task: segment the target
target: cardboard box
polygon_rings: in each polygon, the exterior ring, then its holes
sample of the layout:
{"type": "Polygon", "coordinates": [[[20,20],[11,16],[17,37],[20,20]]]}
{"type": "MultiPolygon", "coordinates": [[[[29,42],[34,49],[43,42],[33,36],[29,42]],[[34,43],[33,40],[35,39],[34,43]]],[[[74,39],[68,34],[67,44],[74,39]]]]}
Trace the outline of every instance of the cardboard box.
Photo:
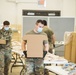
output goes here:
{"type": "Polygon", "coordinates": [[[75,63],[76,63],[76,33],[75,32],[71,33],[72,37],[69,39],[72,41],[68,42],[69,43],[64,46],[65,51],[65,55],[64,56],[67,60],[72,62],[75,63]]]}
{"type": "Polygon", "coordinates": [[[0,39],[0,44],[6,44],[6,40],[0,39]]]}
{"type": "Polygon", "coordinates": [[[27,40],[27,57],[36,58],[36,57],[39,58],[43,58],[43,40],[47,40],[47,36],[43,35],[25,35],[23,38],[23,40],[27,40]]]}
{"type": "Polygon", "coordinates": [[[74,33],[76,32],[72,33],[72,37],[73,35],[72,39],[72,43],[71,56],[71,62],[72,62],[76,63],[76,33],[74,33]]]}
{"type": "Polygon", "coordinates": [[[64,55],[65,59],[68,59],[66,60],[71,61],[71,54],[72,46],[72,42],[71,40],[68,44],[64,45],[64,55]]]}

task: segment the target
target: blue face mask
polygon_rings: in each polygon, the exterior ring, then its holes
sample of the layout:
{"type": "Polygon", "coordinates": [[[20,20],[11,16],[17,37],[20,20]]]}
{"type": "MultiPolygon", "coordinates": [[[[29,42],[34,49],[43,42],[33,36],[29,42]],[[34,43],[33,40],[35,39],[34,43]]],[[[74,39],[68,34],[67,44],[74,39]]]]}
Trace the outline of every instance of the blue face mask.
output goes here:
{"type": "Polygon", "coordinates": [[[38,31],[38,33],[42,32],[42,29],[44,29],[39,27],[37,31],[38,31]]]}
{"type": "Polygon", "coordinates": [[[5,30],[9,30],[9,27],[4,27],[5,30]]]}

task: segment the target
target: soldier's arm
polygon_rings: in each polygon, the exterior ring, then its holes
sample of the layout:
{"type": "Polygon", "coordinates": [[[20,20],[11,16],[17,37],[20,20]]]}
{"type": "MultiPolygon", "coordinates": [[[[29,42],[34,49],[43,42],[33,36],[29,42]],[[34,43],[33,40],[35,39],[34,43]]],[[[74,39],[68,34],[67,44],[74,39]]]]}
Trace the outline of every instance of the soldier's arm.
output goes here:
{"type": "Polygon", "coordinates": [[[27,56],[26,45],[26,41],[22,41],[22,47],[21,47],[25,56],[26,58],[27,56]]]}
{"type": "Polygon", "coordinates": [[[55,34],[53,34],[52,37],[52,43],[55,44],[55,34]]]}
{"type": "Polygon", "coordinates": [[[47,42],[45,45],[45,51],[47,51],[48,53],[49,48],[49,44],[47,42]]]}
{"type": "Polygon", "coordinates": [[[24,52],[26,49],[26,41],[23,40],[22,43],[22,47],[21,47],[24,52]]]}
{"type": "Polygon", "coordinates": [[[50,32],[49,32],[51,36],[51,38],[52,44],[55,44],[55,35],[53,31],[51,29],[50,32]]]}
{"type": "Polygon", "coordinates": [[[49,46],[48,42],[46,43],[45,41],[44,47],[43,58],[44,58],[48,51],[49,50],[49,46]]]}
{"type": "Polygon", "coordinates": [[[12,30],[10,29],[9,35],[12,35],[12,30]]]}
{"type": "Polygon", "coordinates": [[[47,51],[48,53],[49,47],[48,40],[44,40],[43,43],[44,47],[44,51],[47,51]]]}

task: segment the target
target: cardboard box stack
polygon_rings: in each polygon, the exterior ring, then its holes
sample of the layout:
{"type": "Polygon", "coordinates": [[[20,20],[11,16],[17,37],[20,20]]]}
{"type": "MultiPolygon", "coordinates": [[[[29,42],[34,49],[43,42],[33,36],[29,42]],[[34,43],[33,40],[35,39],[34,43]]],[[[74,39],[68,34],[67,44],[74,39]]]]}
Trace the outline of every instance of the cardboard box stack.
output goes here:
{"type": "Polygon", "coordinates": [[[68,36],[66,41],[68,40],[68,42],[65,44],[65,46],[64,46],[64,51],[66,52],[64,54],[65,59],[67,59],[69,61],[73,62],[73,63],[76,63],[76,33],[75,32],[70,33],[70,36],[68,36]],[[69,40],[68,40],[69,39],[69,40]]]}

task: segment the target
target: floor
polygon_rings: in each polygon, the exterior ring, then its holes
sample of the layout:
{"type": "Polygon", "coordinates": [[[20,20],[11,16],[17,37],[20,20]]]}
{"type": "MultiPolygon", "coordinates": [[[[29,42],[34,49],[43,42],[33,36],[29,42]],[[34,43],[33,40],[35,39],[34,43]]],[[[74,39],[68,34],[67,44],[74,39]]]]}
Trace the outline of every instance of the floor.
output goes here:
{"type": "Polygon", "coordinates": [[[10,66],[9,75],[20,75],[20,70],[21,72],[22,67],[13,67],[12,69],[12,73],[11,71],[11,67],[12,63],[10,66]]]}
{"type": "MultiPolygon", "coordinates": [[[[20,70],[21,72],[22,67],[13,67],[12,69],[12,74],[9,69],[9,75],[20,75],[20,70]]],[[[49,75],[56,75],[54,74],[50,72],[49,71],[49,75]]],[[[11,70],[11,67],[12,63],[11,63],[10,68],[11,70]]]]}

